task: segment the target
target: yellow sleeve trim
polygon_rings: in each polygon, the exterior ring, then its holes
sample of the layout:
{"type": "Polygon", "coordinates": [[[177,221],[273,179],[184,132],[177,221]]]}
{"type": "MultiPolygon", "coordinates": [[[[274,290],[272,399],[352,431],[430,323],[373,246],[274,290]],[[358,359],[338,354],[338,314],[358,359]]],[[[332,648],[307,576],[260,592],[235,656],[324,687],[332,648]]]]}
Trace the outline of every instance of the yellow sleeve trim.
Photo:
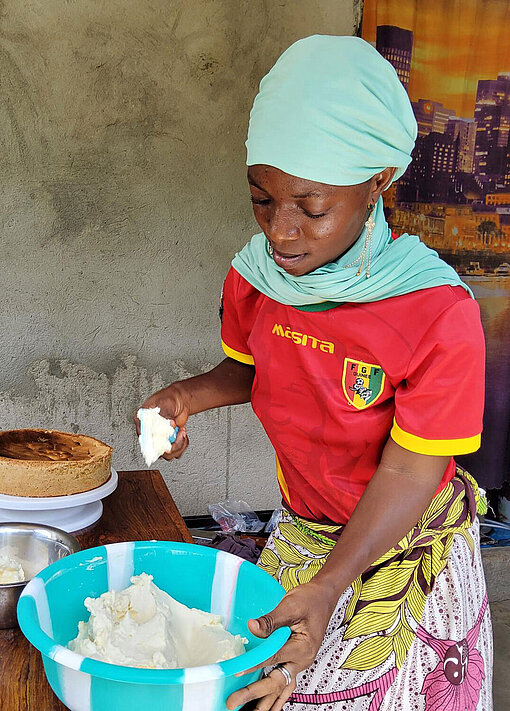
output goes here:
{"type": "Polygon", "coordinates": [[[226,355],[231,358],[245,364],[254,365],[254,359],[252,355],[242,353],[231,348],[225,344],[222,339],[222,347],[226,355]]]}
{"type": "Polygon", "coordinates": [[[481,440],[481,435],[460,439],[440,440],[425,439],[409,433],[401,429],[394,419],[393,426],[390,435],[395,442],[407,450],[420,454],[442,456],[452,456],[471,453],[476,451],[480,448],[481,440]]]}

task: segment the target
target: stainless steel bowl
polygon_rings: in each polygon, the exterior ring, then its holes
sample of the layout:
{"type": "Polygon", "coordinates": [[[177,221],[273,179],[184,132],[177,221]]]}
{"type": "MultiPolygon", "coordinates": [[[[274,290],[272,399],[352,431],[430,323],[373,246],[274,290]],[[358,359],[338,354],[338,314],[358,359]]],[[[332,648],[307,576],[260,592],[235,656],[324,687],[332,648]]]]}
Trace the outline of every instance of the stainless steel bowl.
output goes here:
{"type": "Polygon", "coordinates": [[[80,545],[74,537],[58,529],[42,525],[23,523],[0,523],[0,554],[13,556],[21,562],[26,578],[23,582],[4,584],[0,584],[0,629],[12,628],[18,626],[16,612],[18,599],[27,582],[45,568],[56,561],[80,550],[80,545]]]}

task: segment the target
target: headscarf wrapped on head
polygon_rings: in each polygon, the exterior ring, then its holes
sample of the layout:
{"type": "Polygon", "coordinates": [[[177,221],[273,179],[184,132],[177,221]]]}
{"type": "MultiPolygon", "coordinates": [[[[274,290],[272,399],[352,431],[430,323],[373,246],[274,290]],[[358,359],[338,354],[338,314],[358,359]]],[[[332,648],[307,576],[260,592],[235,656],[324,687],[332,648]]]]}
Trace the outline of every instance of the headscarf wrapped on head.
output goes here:
{"type": "Polygon", "coordinates": [[[285,51],[262,81],[251,111],[247,142],[247,165],[264,164],[276,167],[290,175],[331,185],[351,185],[363,183],[387,167],[397,167],[396,179],[401,177],[410,163],[417,132],[417,125],[408,96],[392,65],[367,42],[357,37],[316,35],[298,41],[285,51]]]}
{"type": "MultiPolygon", "coordinates": [[[[251,111],[247,142],[247,165],[269,165],[302,179],[338,186],[361,184],[388,167],[397,169],[393,180],[402,176],[409,164],[417,133],[417,125],[408,96],[393,67],[368,43],[358,37],[314,35],[298,41],[285,51],[262,81],[251,111]]],[[[299,307],[324,302],[338,303],[375,301],[445,284],[462,286],[472,294],[453,269],[444,262],[415,235],[402,235],[394,241],[384,215],[382,197],[375,208],[370,273],[359,273],[358,264],[365,242],[365,228],[356,243],[341,257],[303,276],[292,276],[276,265],[268,251],[268,243],[264,234],[257,234],[233,260],[233,267],[257,289],[278,302],[299,307]]]]}

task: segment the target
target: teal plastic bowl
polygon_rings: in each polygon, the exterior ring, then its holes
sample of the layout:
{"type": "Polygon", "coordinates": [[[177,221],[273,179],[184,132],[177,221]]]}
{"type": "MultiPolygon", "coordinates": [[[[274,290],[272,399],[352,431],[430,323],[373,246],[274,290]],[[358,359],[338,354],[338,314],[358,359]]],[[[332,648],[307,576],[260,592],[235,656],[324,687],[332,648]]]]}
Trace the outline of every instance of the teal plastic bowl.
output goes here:
{"type": "Polygon", "coordinates": [[[115,544],[86,550],[67,557],[49,566],[29,582],[19,600],[18,617],[21,630],[34,647],[41,652],[47,678],[54,692],[71,711],[138,711],[149,708],[153,711],[224,711],[226,699],[234,691],[258,679],[260,671],[239,678],[233,675],[264,662],[282,647],[291,633],[287,627],[278,630],[265,640],[254,637],[247,628],[247,621],[270,611],[281,601],[284,591],[277,581],[256,566],[228,553],[196,545],[167,542],[132,542],[115,544]],[[113,665],[81,656],[69,650],[66,644],[77,635],[78,621],[89,619],[83,603],[87,596],[97,597],[108,590],[121,590],[128,586],[130,577],[143,572],[153,575],[155,584],[186,605],[221,615],[228,630],[249,639],[246,653],[233,659],[208,666],[169,670],[143,669],[113,665]]]}

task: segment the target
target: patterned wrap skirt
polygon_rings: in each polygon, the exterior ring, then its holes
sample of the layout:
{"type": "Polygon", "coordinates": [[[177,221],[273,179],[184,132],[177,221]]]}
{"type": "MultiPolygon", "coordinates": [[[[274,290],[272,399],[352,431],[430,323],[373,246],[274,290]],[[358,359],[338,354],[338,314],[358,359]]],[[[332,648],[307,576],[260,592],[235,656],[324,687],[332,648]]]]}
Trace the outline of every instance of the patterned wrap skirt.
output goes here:
{"type": "MultiPolygon", "coordinates": [[[[468,473],[458,467],[456,476],[433,500],[414,529],[390,551],[378,560],[343,593],[334,612],[315,662],[298,676],[297,687],[284,711],[462,711],[492,711],[492,630],[479,543],[479,527],[476,511],[480,501],[477,484],[468,473]]],[[[342,526],[326,526],[310,522],[284,511],[260,558],[259,565],[281,582],[287,591],[310,580],[320,570],[342,532],[342,526]]]]}

